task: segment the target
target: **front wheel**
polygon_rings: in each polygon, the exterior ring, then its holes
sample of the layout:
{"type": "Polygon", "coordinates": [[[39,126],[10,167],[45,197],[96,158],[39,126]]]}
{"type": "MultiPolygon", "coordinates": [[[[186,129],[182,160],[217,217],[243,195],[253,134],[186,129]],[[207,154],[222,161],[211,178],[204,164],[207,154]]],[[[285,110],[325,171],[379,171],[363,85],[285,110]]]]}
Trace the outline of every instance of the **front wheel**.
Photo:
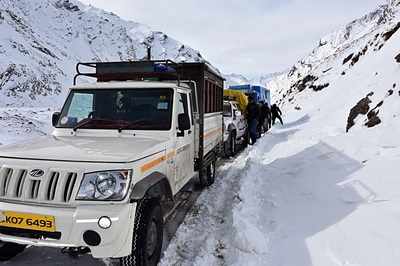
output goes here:
{"type": "Polygon", "coordinates": [[[16,244],[14,243],[4,242],[0,241],[0,261],[7,261],[13,258],[24,251],[26,247],[25,245],[16,244]]]}
{"type": "Polygon", "coordinates": [[[136,213],[134,231],[132,246],[132,254],[129,256],[121,258],[120,261],[120,266],[156,266],[160,260],[162,248],[163,236],[163,224],[161,208],[160,204],[158,200],[150,200],[146,199],[139,203],[136,213]]]}

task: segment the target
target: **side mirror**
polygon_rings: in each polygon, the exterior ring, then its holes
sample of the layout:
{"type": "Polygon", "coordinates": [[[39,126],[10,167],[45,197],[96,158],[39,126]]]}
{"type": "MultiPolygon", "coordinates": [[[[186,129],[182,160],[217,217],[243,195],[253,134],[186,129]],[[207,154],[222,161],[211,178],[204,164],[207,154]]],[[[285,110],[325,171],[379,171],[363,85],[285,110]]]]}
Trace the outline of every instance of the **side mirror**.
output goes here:
{"type": "Polygon", "coordinates": [[[182,134],[185,130],[189,130],[191,129],[190,120],[189,116],[186,114],[179,114],[178,117],[178,126],[179,132],[180,130],[182,134]]]}
{"type": "Polygon", "coordinates": [[[55,126],[57,125],[60,118],[61,114],[60,112],[55,112],[54,114],[53,112],[52,119],[52,123],[53,127],[57,127],[55,126]]]}

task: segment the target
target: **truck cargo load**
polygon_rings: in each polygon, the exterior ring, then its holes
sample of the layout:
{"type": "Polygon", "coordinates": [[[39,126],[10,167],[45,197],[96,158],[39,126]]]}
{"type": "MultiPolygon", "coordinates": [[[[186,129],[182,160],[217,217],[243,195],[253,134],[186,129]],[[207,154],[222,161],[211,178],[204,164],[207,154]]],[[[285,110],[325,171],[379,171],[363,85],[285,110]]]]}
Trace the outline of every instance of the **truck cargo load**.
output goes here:
{"type": "Polygon", "coordinates": [[[257,95],[256,96],[256,102],[267,102],[271,107],[271,99],[270,90],[262,86],[256,85],[247,84],[245,85],[240,85],[230,86],[229,89],[232,90],[241,91],[248,95],[253,94],[257,95]]]}
{"type": "Polygon", "coordinates": [[[236,90],[232,90],[228,89],[230,90],[224,90],[224,100],[229,101],[233,101],[237,102],[241,112],[244,113],[245,113],[247,105],[248,105],[248,96],[243,92],[236,90]]]}

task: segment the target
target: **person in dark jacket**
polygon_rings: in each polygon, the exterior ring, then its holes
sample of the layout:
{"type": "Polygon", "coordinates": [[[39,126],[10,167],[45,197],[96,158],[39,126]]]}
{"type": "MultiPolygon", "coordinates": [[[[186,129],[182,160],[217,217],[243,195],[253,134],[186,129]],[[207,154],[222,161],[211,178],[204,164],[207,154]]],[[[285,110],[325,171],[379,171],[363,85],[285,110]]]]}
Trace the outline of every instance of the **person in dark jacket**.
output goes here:
{"type": "Polygon", "coordinates": [[[253,95],[249,95],[249,102],[246,108],[247,119],[248,123],[249,132],[251,141],[253,145],[256,143],[258,134],[257,133],[257,128],[260,114],[258,105],[255,101],[253,95]]]}
{"type": "Polygon", "coordinates": [[[283,126],[283,122],[281,117],[282,113],[279,107],[275,104],[271,106],[272,122],[274,126],[275,124],[276,119],[278,119],[283,126]]]}
{"type": "Polygon", "coordinates": [[[265,112],[266,112],[265,127],[267,132],[271,127],[271,118],[272,120],[271,114],[271,110],[268,103],[266,101],[264,104],[265,112]]]}
{"type": "Polygon", "coordinates": [[[266,128],[265,125],[265,121],[267,117],[267,112],[266,108],[265,103],[261,102],[259,106],[260,113],[259,118],[259,122],[258,127],[259,135],[260,135],[268,130],[266,128]]]}

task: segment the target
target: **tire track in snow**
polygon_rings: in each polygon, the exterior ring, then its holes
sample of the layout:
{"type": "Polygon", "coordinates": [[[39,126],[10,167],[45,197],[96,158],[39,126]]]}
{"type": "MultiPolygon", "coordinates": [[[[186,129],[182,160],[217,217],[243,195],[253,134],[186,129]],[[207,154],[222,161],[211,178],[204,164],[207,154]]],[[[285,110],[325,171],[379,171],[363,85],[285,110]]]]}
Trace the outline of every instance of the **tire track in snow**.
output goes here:
{"type": "Polygon", "coordinates": [[[193,265],[231,265],[235,262],[230,258],[239,250],[243,250],[250,253],[255,251],[246,251],[249,248],[243,246],[243,242],[240,242],[242,226],[234,217],[234,210],[242,201],[239,194],[241,187],[242,180],[249,177],[247,174],[251,173],[252,160],[255,160],[267,151],[272,149],[276,145],[287,140],[289,135],[293,134],[296,131],[287,131],[287,132],[275,134],[269,134],[259,141],[252,149],[248,148],[232,161],[224,164],[219,169],[218,177],[215,184],[210,188],[203,192],[172,240],[160,264],[161,266],[174,265],[184,266],[193,265]]]}
{"type": "Polygon", "coordinates": [[[249,150],[246,149],[235,159],[219,167],[218,172],[218,176],[214,185],[209,189],[204,191],[192,209],[187,215],[185,220],[178,230],[165,253],[160,265],[178,265],[182,266],[189,265],[198,265],[198,258],[202,258],[206,260],[208,265],[223,265],[223,249],[224,243],[218,242],[218,236],[227,224],[232,223],[231,212],[236,195],[239,188],[239,182],[241,177],[240,172],[246,167],[247,157],[249,150]]]}

